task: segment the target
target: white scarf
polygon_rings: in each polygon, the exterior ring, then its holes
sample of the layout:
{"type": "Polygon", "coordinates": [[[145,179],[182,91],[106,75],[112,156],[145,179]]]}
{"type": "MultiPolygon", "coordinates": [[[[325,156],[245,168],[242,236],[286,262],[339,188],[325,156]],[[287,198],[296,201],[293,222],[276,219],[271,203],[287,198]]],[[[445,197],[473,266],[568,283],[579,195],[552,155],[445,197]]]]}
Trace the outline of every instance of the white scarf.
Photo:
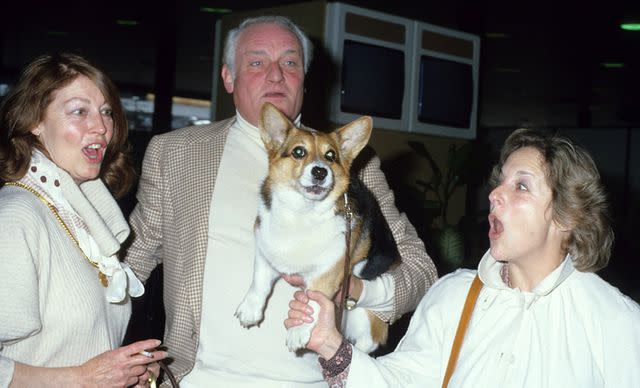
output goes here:
{"type": "Polygon", "coordinates": [[[116,255],[122,243],[129,234],[129,229],[115,201],[100,179],[85,182],[78,186],[68,173],[60,168],[39,151],[34,149],[28,171],[21,181],[32,187],[54,205],[76,239],[81,249],[91,261],[98,264],[98,270],[107,277],[106,299],[111,303],[118,303],[124,300],[127,293],[134,298],[144,294],[144,287],[127,264],[120,262],[116,255]],[[118,217],[111,216],[109,222],[101,216],[108,208],[112,213],[115,209],[118,217]],[[106,202],[106,207],[100,204],[100,201],[106,202]]]}

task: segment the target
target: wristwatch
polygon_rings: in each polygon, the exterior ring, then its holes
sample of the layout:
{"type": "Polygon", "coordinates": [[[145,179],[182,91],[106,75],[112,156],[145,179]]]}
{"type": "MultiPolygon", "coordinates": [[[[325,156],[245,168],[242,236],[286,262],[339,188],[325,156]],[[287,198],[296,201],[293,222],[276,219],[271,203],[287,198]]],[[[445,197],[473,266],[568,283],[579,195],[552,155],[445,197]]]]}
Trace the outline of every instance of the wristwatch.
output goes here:
{"type": "Polygon", "coordinates": [[[350,311],[356,308],[358,300],[355,298],[351,296],[350,296],[345,299],[345,306],[346,310],[350,311]]]}

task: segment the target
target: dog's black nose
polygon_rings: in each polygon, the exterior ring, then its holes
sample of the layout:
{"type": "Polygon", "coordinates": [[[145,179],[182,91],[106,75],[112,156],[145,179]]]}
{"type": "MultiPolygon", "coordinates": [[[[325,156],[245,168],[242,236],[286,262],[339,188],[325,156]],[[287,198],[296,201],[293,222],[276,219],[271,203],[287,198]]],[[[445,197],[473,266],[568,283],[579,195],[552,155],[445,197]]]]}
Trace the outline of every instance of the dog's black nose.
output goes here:
{"type": "Polygon", "coordinates": [[[325,179],[327,175],[327,171],[325,168],[319,167],[315,166],[317,167],[313,167],[311,172],[314,179],[321,181],[325,179]]]}

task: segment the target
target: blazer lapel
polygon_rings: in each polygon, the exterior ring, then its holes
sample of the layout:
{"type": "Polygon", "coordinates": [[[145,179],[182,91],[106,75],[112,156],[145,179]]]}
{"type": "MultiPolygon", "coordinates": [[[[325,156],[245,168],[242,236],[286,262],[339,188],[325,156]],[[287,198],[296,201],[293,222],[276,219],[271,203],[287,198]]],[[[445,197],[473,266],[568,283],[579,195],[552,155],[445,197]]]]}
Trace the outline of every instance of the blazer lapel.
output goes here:
{"type": "Polygon", "coordinates": [[[180,233],[181,257],[179,261],[185,267],[181,268],[186,284],[188,303],[192,308],[194,328],[199,328],[202,308],[202,291],[207,245],[207,235],[209,220],[210,206],[218,170],[227,136],[228,130],[236,118],[232,118],[215,124],[206,133],[206,138],[199,141],[195,141],[183,150],[181,159],[179,163],[181,176],[176,178],[181,184],[176,186],[174,199],[176,224],[180,233]]]}

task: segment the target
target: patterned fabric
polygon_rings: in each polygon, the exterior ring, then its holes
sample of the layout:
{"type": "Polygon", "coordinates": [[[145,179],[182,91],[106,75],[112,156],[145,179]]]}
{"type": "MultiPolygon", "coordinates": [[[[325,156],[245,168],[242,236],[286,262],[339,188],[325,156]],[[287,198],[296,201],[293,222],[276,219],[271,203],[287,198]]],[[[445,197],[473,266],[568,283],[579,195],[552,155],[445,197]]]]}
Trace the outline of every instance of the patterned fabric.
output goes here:
{"type": "MultiPolygon", "coordinates": [[[[414,310],[428,289],[437,279],[437,271],[433,262],[426,252],[424,244],[404,213],[400,213],[395,204],[395,197],[387,182],[384,174],[380,167],[381,162],[377,156],[372,156],[366,163],[359,173],[359,177],[372,192],[376,198],[397,244],[402,261],[400,265],[390,271],[394,279],[395,289],[395,304],[392,312],[373,312],[383,320],[392,323],[406,313],[414,310]]],[[[355,165],[362,161],[356,160],[355,165]]],[[[366,156],[365,152],[360,156],[366,156]]]]}
{"type": "MultiPolygon", "coordinates": [[[[218,169],[228,132],[235,119],[235,117],[208,125],[189,127],[154,137],[150,142],[145,155],[137,197],[139,202],[129,218],[134,237],[125,259],[143,282],[159,262],[163,262],[164,280],[164,300],[166,311],[165,345],[174,359],[172,369],[179,379],[193,368],[198,342],[202,300],[202,285],[206,252],[208,214],[218,169]]],[[[360,172],[361,178],[377,198],[397,242],[402,261],[391,273],[394,278],[396,291],[394,308],[392,313],[379,314],[384,320],[393,321],[415,308],[428,288],[438,278],[435,266],[406,216],[396,209],[393,194],[388,186],[378,158],[374,156],[360,172]]]]}
{"type": "Polygon", "coordinates": [[[346,381],[348,377],[348,371],[351,361],[353,352],[352,345],[344,338],[341,344],[333,357],[327,360],[320,356],[318,360],[322,368],[323,377],[327,382],[330,387],[343,387],[346,385],[346,381]]]}

